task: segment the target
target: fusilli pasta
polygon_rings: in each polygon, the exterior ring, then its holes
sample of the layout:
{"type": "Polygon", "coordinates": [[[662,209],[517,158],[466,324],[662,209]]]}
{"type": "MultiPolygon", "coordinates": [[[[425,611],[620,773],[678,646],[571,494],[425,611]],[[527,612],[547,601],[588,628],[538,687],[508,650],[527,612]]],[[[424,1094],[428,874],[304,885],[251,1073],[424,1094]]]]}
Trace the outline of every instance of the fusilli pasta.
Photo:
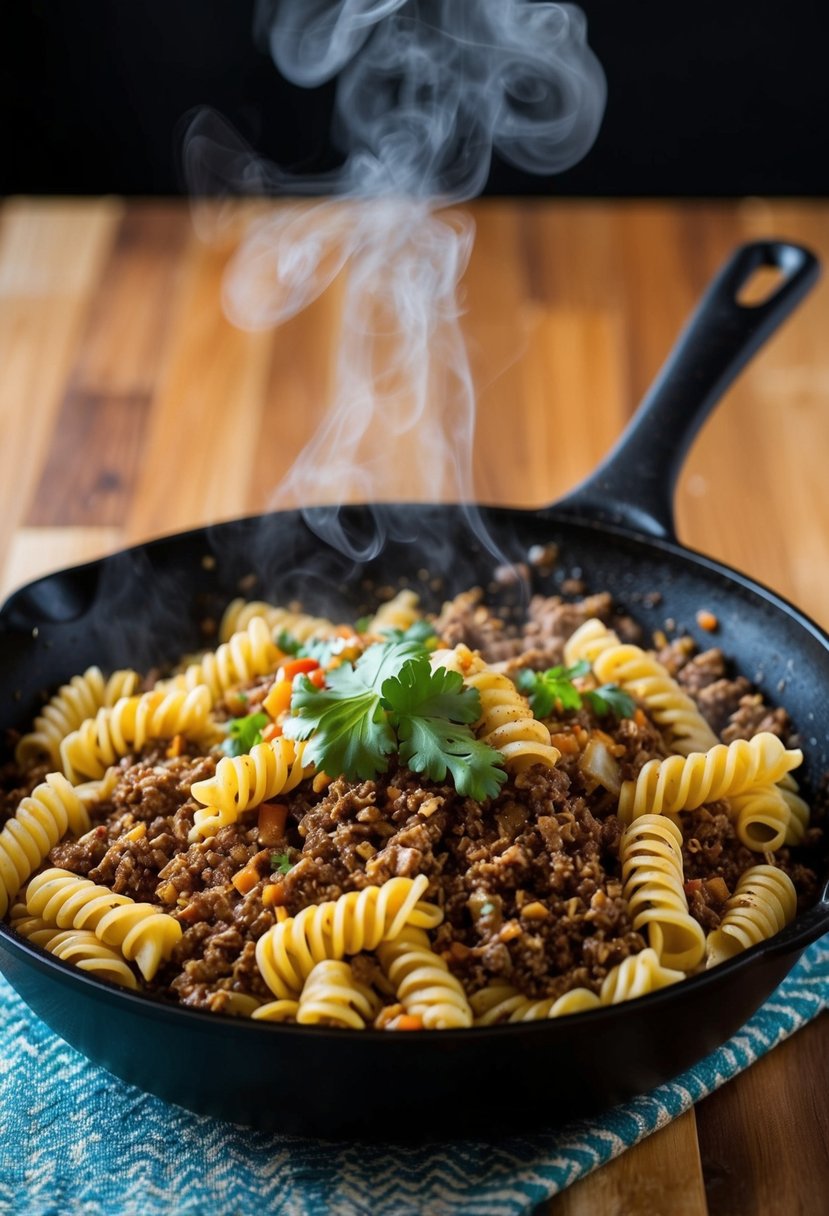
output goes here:
{"type": "Polygon", "coordinates": [[[20,802],[13,817],[8,820],[0,833],[0,916],[5,914],[11,901],[31,874],[40,866],[50,851],[67,832],[80,834],[89,828],[90,822],[86,806],[64,776],[59,773],[49,773],[47,778],[20,802]]]}
{"type": "Polygon", "coordinates": [[[460,982],[450,973],[444,960],[432,950],[427,934],[421,929],[407,924],[392,940],[380,942],[377,947],[377,954],[384,971],[395,990],[396,999],[402,1004],[407,1014],[420,1017],[425,1029],[434,1029],[471,1026],[472,1012],[460,982]]]}
{"type": "Polygon", "coordinates": [[[190,840],[195,841],[214,834],[222,827],[234,822],[246,810],[293,789],[313,771],[313,766],[303,766],[302,760],[305,744],[281,737],[274,740],[254,745],[250,752],[236,757],[225,757],[219,761],[214,777],[192,784],[191,794],[202,806],[195,812],[193,828],[190,833],[190,840]]]}
{"type": "Polygon", "coordinates": [[[645,814],[633,820],[623,833],[620,848],[624,898],[627,902],[635,931],[647,928],[649,941],[661,962],[668,968],[686,971],[693,970],[701,961],[705,953],[705,934],[700,924],[690,915],[684,890],[682,856],[682,834],[678,827],[666,816],[645,814]]]}
{"type": "Polygon", "coordinates": [[[424,929],[436,926],[442,918],[442,912],[435,905],[419,901],[429,882],[421,875],[414,879],[392,878],[380,886],[369,886],[358,892],[348,892],[338,899],[307,907],[295,916],[275,925],[259,938],[256,948],[256,961],[263,979],[274,994],[281,999],[296,999],[315,964],[325,959],[341,959],[345,956],[376,948],[381,941],[394,939],[407,923],[424,929]]]}
{"type": "Polygon", "coordinates": [[[774,935],[793,919],[796,911],[797,897],[793,883],[787,874],[776,866],[758,865],[745,871],[740,878],[733,894],[726,904],[726,911],[718,929],[709,934],[707,941],[707,967],[712,966],[729,958],[747,948],[774,935]]]}
{"type": "Polygon", "coordinates": [[[130,670],[117,670],[106,681],[99,667],[91,666],[81,675],[76,675],[53,696],[35,720],[33,731],[23,735],[17,744],[15,755],[18,763],[24,765],[45,757],[52,766],[57,767],[60,762],[60,744],[65,737],[80,726],[85,720],[94,716],[99,708],[111,706],[122,697],[132,694],[138,686],[140,678],[137,672],[130,670]]]}
{"type": "Polygon", "coordinates": [[[59,928],[91,929],[101,942],[119,948],[125,959],[136,963],[145,979],[152,979],[162,960],[169,956],[182,934],[181,924],[170,915],[147,903],[139,903],[61,868],[49,868],[36,875],[27,886],[26,905],[28,912],[59,928]]]}
{"type": "Polygon", "coordinates": [[[673,756],[663,760],[651,760],[644,765],[635,781],[627,781],[622,784],[618,813],[627,822],[643,814],[675,814],[680,811],[694,809],[705,803],[739,794],[755,785],[776,783],[783,775],[801,763],[803,753],[798,749],[787,750],[781,740],[769,732],[763,732],[748,741],[739,739],[727,745],[719,744],[705,753],[692,753],[689,757],[673,756]]]}

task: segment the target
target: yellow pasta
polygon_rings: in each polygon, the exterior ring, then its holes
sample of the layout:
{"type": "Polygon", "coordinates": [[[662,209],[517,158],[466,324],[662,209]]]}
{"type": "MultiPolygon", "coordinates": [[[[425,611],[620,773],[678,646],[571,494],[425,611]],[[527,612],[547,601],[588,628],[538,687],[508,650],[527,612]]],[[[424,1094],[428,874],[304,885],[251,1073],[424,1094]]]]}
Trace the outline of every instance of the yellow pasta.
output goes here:
{"type": "Polygon", "coordinates": [[[680,811],[694,809],[708,802],[737,795],[757,785],[774,783],[802,762],[802,752],[798,749],[787,750],[781,740],[769,732],[761,732],[750,740],[736,740],[729,745],[719,744],[705,753],[693,753],[687,757],[675,756],[647,762],[635,780],[623,782],[620,794],[619,814],[627,822],[643,814],[675,814],[680,811]]]}
{"type": "Polygon", "coordinates": [[[565,661],[570,667],[583,660],[588,661],[599,684],[615,684],[640,701],[659,727],[666,731],[672,751],[686,756],[693,752],[706,751],[718,743],[718,738],[691,697],[687,696],[660,661],[639,647],[631,644],[622,644],[616,634],[596,618],[591,618],[578,629],[565,644],[565,661]]]}
{"type": "Polygon", "coordinates": [[[709,934],[707,941],[707,966],[711,967],[758,943],[771,937],[784,928],[796,915],[797,895],[792,881],[784,871],[772,865],[759,865],[750,868],[741,875],[733,895],[727,902],[725,913],[718,929],[709,934]]]}
{"type": "Polygon", "coordinates": [[[312,638],[333,637],[337,631],[337,626],[330,620],[278,607],[264,601],[247,601],[242,598],[236,598],[228,605],[221,620],[219,632],[220,642],[227,642],[236,632],[246,629],[254,618],[263,617],[273,637],[284,631],[298,642],[305,642],[312,638]]]}
{"type": "Polygon", "coordinates": [[[62,930],[50,925],[40,917],[30,916],[24,904],[18,904],[11,910],[10,923],[19,934],[56,957],[73,964],[83,971],[133,990],[139,988],[136,976],[119,952],[99,941],[94,932],[87,930],[62,930]]]}
{"type": "Polygon", "coordinates": [[[702,715],[692,698],[685,694],[664,666],[638,646],[620,644],[603,650],[593,662],[593,672],[599,684],[614,683],[639,701],[660,728],[667,732],[672,751],[685,756],[695,752],[707,751],[718,744],[718,737],[702,715]]]}
{"type": "Polygon", "coordinates": [[[60,747],[62,766],[66,776],[75,786],[85,779],[102,778],[108,767],[132,752],[141,750],[152,739],[169,739],[178,733],[198,741],[206,741],[214,731],[208,719],[211,703],[210,691],[203,685],[187,692],[154,690],[141,695],[121,698],[113,707],[100,709],[94,718],[88,720],[63,740],[60,747]]]}
{"type": "Polygon", "coordinates": [[[635,930],[647,929],[649,942],[663,966],[684,971],[693,970],[703,959],[705,952],[705,934],[699,923],[690,915],[684,889],[682,854],[682,835],[678,827],[666,816],[645,814],[638,817],[625,829],[620,844],[623,890],[635,930]]]}
{"type": "Polygon", "coordinates": [[[125,959],[136,963],[145,979],[152,979],[162,961],[169,957],[182,935],[181,924],[167,913],[148,903],[139,903],[63,869],[49,868],[36,875],[27,885],[26,906],[30,915],[40,917],[46,922],[59,928],[91,929],[99,940],[120,950],[125,959]]]}
{"type": "Polygon", "coordinates": [[[259,938],[256,948],[256,959],[261,975],[272,992],[280,999],[297,999],[308,976],[316,963],[375,949],[381,941],[394,939],[408,923],[421,928],[433,928],[440,922],[443,913],[436,906],[420,900],[428,885],[426,877],[421,875],[414,879],[392,878],[381,886],[370,886],[358,892],[348,892],[338,899],[307,907],[296,916],[275,925],[259,938]]]}
{"type": "Polygon", "coordinates": [[[45,780],[20,802],[13,816],[5,824],[0,834],[0,916],[5,915],[11,901],[31,874],[40,866],[50,851],[69,830],[77,836],[89,829],[90,821],[86,807],[65,777],[59,773],[50,773],[45,780]]]}
{"type": "Polygon", "coordinates": [[[302,758],[306,744],[281,737],[255,745],[248,754],[220,759],[214,777],[192,784],[191,791],[193,798],[203,805],[195,812],[194,825],[188,838],[194,842],[214,834],[222,827],[232,823],[246,810],[293,789],[314,770],[312,765],[303,765],[302,758]]]}
{"type": "Polygon", "coordinates": [[[351,966],[346,961],[325,959],[315,965],[306,979],[299,999],[296,1020],[299,1024],[321,1024],[341,1026],[356,1029],[363,1029],[374,1017],[380,1009],[380,999],[370,988],[355,981],[351,966]]]}
{"type": "Polygon", "coordinates": [[[33,731],[22,736],[14,753],[18,764],[24,766],[45,757],[54,768],[60,764],[60,742],[87,719],[93,717],[100,708],[113,705],[121,697],[130,695],[138,686],[140,678],[137,672],[130,670],[115,671],[106,682],[99,667],[91,666],[81,675],[76,675],[52,697],[35,720],[33,731]]]}
{"type": "Polygon", "coordinates": [[[548,1019],[594,1009],[602,1005],[599,996],[585,988],[575,988],[557,998],[536,999],[524,996],[508,983],[488,985],[470,998],[470,1004],[474,1012],[474,1026],[494,1025],[504,1022],[513,1023],[548,1019]]]}
{"type": "Polygon", "coordinates": [[[668,968],[661,963],[655,950],[649,947],[637,954],[630,956],[611,970],[603,982],[600,995],[602,1005],[614,1005],[649,993],[678,982],[685,978],[685,974],[682,970],[668,968]]]}
{"type": "Polygon", "coordinates": [[[425,1029],[468,1027],[472,1024],[472,1011],[461,984],[450,972],[444,960],[432,950],[426,932],[408,924],[392,940],[378,943],[377,954],[383,969],[394,989],[397,1001],[402,1004],[407,1014],[420,1017],[425,1029]]]}
{"type": "Polygon", "coordinates": [[[252,1011],[250,1015],[252,1019],[279,1022],[296,1022],[299,1006],[299,999],[278,999],[260,1005],[252,1011]]]}
{"type": "Polygon", "coordinates": [[[281,655],[274,642],[271,631],[262,616],[253,616],[247,624],[246,628],[235,633],[214,651],[208,651],[197,661],[189,664],[183,671],[160,683],[157,687],[189,691],[203,684],[209,688],[213,702],[217,701],[231,688],[238,684],[251,683],[258,677],[275,671],[281,655]]]}
{"type": "Polygon", "coordinates": [[[789,834],[792,817],[788,802],[777,785],[763,785],[746,790],[729,798],[729,807],[735,819],[735,830],[739,839],[747,848],[761,852],[773,852],[783,846],[789,834]]]}
{"type": "Polygon", "coordinates": [[[502,754],[505,768],[511,771],[519,771],[535,764],[555,767],[560,757],[560,751],[552,745],[548,728],[534,716],[527,700],[508,677],[492,669],[477,655],[461,644],[452,650],[437,650],[429,657],[433,671],[441,667],[461,673],[466,685],[477,690],[481,701],[482,716],[473,727],[476,737],[502,754]]]}
{"type": "Polygon", "coordinates": [[[420,617],[420,609],[418,595],[408,588],[400,591],[391,599],[382,604],[363,630],[364,634],[373,635],[380,634],[385,631],[395,629],[406,632],[420,617]]]}

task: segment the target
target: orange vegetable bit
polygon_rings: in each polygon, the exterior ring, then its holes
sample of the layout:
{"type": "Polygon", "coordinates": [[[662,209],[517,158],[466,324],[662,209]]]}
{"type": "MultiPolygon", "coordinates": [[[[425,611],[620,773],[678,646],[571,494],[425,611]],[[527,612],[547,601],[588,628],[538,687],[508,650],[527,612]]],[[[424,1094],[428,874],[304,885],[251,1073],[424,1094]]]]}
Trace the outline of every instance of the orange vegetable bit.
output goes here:
{"type": "Polygon", "coordinates": [[[165,752],[166,758],[175,758],[180,756],[184,753],[186,746],[186,742],[185,737],[181,734],[176,734],[171,741],[165,752]]]}
{"type": "Polygon", "coordinates": [[[264,699],[263,708],[268,715],[274,719],[289,709],[292,695],[292,684],[290,680],[278,678],[264,699]]]}
{"type": "Polygon", "coordinates": [[[231,878],[231,882],[240,894],[247,894],[256,886],[260,879],[260,875],[257,867],[252,860],[249,862],[231,878]]]}
{"type": "MultiPolygon", "coordinates": [[[[262,893],[262,901],[264,906],[279,909],[283,904],[285,897],[284,884],[280,882],[278,883],[270,883],[264,886],[262,893]]],[[[278,915],[276,919],[281,919],[278,915]]]]}
{"type": "Polygon", "coordinates": [[[260,805],[258,813],[258,831],[259,841],[266,846],[271,846],[281,843],[283,839],[288,812],[288,806],[274,802],[265,802],[260,805]]]}
{"type": "Polygon", "coordinates": [[[282,665],[277,674],[277,678],[281,680],[293,681],[296,675],[301,674],[307,674],[314,671],[320,667],[318,660],[310,657],[295,658],[282,665]]]}
{"type": "Polygon", "coordinates": [[[276,723],[270,723],[262,729],[262,738],[264,742],[269,742],[279,737],[283,734],[283,730],[282,726],[276,723]]]}
{"type": "Polygon", "coordinates": [[[390,1025],[388,1029],[410,1031],[423,1029],[423,1023],[422,1019],[419,1015],[401,1014],[390,1025]]]}
{"type": "Polygon", "coordinates": [[[571,754],[575,754],[580,751],[580,747],[578,739],[572,734],[563,732],[551,734],[551,744],[556,748],[564,755],[571,754]]]}
{"type": "Polygon", "coordinates": [[[321,667],[316,669],[308,675],[309,681],[316,687],[320,689],[325,686],[326,678],[326,673],[321,667]]]}

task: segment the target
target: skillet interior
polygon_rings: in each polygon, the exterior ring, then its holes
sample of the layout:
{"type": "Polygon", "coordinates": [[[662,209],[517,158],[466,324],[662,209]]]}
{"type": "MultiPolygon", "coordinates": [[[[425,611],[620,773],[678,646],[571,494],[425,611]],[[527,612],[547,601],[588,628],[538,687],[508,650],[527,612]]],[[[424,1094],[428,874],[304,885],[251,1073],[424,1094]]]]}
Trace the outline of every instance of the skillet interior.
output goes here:
{"type": "MultiPolygon", "coordinates": [[[[493,1131],[562,1118],[607,1106],[673,1076],[733,1033],[782,979],[806,944],[829,926],[827,899],[773,940],[704,975],[635,1002],[559,1020],[470,1031],[397,1035],[251,1023],[169,1007],[115,989],[37,951],[0,925],[3,971],[38,1014],[72,1044],[125,1079],[190,1108],[243,1122],[323,1135],[493,1131]]],[[[413,539],[387,544],[380,557],[355,564],[321,542],[298,512],[257,517],[175,536],[39,580],[15,594],[0,611],[1,726],[25,724],[39,706],[41,694],[89,665],[150,667],[204,643],[199,626],[241,591],[249,598],[302,599],[307,609],[354,617],[372,605],[380,589],[412,585],[430,608],[468,585],[489,585],[497,561],[470,533],[467,514],[459,507],[402,506],[391,512],[413,539]]],[[[540,514],[489,508],[481,514],[488,533],[512,562],[525,561],[532,546],[556,543],[560,556],[551,573],[534,575],[534,590],[554,594],[566,577],[579,573],[591,591],[606,589],[650,631],[670,620],[706,647],[713,639],[695,626],[700,607],[715,613],[721,625],[715,641],[773,702],[786,706],[800,731],[807,758],[803,783],[808,797],[829,765],[829,640],[806,617],[769,591],[672,541],[647,539],[551,510],[540,514]]],[[[371,531],[374,510],[354,507],[342,516],[352,537],[371,531]]],[[[497,593],[519,609],[528,589],[520,581],[497,593]]]]}

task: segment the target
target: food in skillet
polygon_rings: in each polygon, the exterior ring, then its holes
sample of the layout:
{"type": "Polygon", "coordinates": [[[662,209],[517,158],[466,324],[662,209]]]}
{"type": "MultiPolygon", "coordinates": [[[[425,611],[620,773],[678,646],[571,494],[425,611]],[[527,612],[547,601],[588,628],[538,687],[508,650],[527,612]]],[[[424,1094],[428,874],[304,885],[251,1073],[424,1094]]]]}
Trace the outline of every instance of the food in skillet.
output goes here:
{"type": "Polygon", "coordinates": [[[358,625],[338,624],[267,604],[235,601],[224,615],[218,649],[194,657],[164,679],[91,669],[59,690],[20,740],[6,775],[0,851],[0,909],[15,930],[62,959],[106,979],[183,1005],[267,1020],[392,1029],[438,1029],[552,1017],[622,1001],[679,981],[776,933],[815,895],[816,878],[805,862],[818,834],[792,775],[802,760],[784,710],[769,707],[743,676],[731,677],[718,650],[695,654],[688,639],[654,639],[650,650],[605,593],[566,603],[558,597],[534,597],[523,625],[508,624],[470,591],[423,620],[414,593],[405,590],[358,625]]]}

